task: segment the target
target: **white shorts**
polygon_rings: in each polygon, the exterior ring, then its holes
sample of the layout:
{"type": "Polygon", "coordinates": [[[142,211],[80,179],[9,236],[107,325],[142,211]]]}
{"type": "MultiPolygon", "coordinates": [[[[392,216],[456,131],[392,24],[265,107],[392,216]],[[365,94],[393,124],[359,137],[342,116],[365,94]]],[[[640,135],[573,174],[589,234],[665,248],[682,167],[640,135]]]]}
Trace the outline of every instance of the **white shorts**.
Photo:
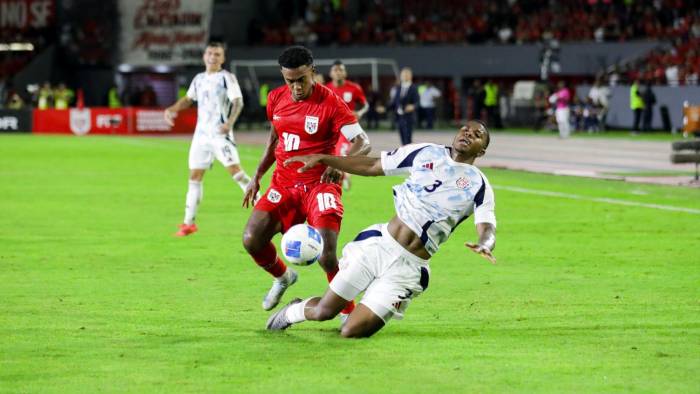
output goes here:
{"type": "Polygon", "coordinates": [[[235,144],[229,135],[209,136],[202,134],[195,134],[192,141],[189,153],[189,169],[210,169],[212,165],[214,158],[221,162],[224,167],[240,164],[240,159],[235,144]]]}
{"type": "Polygon", "coordinates": [[[371,310],[385,322],[393,318],[401,320],[411,300],[425,291],[428,287],[430,272],[428,262],[408,252],[388,233],[386,224],[378,224],[370,227],[359,233],[357,237],[343,248],[343,255],[339,263],[340,270],[328,287],[345,300],[353,300],[364,290],[364,295],[360,302],[371,310]]]}

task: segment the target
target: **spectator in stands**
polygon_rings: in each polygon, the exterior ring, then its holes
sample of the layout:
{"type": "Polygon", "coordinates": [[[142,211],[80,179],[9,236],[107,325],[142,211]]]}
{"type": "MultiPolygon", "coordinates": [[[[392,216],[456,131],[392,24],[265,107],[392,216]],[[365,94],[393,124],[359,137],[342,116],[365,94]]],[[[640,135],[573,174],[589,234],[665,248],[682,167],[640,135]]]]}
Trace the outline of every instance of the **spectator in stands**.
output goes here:
{"type": "Polygon", "coordinates": [[[654,106],[656,102],[656,98],[652,88],[651,82],[647,80],[644,90],[642,94],[642,99],[644,103],[643,113],[642,120],[642,131],[648,132],[652,129],[653,111],[654,106]]]}
{"type": "Polygon", "coordinates": [[[652,39],[656,40],[700,37],[700,24],[697,13],[697,1],[659,1],[653,2],[627,1],[584,1],[504,0],[493,2],[480,2],[472,0],[460,0],[429,2],[413,0],[399,1],[378,1],[309,0],[305,1],[280,1],[280,6],[272,10],[265,10],[248,27],[248,38],[251,45],[261,42],[270,45],[290,44],[298,34],[289,34],[290,30],[296,31],[298,26],[303,26],[303,31],[318,35],[318,44],[323,45],[381,44],[401,42],[405,44],[507,42],[526,43],[548,41],[621,41],[637,39],[652,39]],[[349,8],[354,8],[355,18],[347,17],[349,8]],[[269,21],[266,25],[260,25],[259,18],[269,21]],[[510,9],[509,15],[504,14],[503,9],[510,9]],[[357,7],[351,7],[349,3],[359,3],[357,7]]]}
{"type": "Polygon", "coordinates": [[[402,146],[412,143],[412,136],[414,117],[414,113],[418,104],[419,98],[417,88],[412,81],[412,69],[405,67],[401,70],[399,83],[394,86],[391,91],[390,96],[391,107],[395,114],[402,146]]]}
{"type": "Polygon", "coordinates": [[[436,102],[442,95],[441,91],[435,87],[432,81],[427,80],[423,85],[423,89],[419,89],[419,104],[424,116],[424,119],[426,124],[426,128],[430,130],[433,129],[436,111],[436,102]]]}
{"type": "Polygon", "coordinates": [[[643,98],[639,89],[639,81],[640,80],[636,79],[630,88],[630,107],[633,112],[634,117],[632,130],[633,134],[637,134],[639,131],[640,122],[642,113],[644,109],[644,103],[643,98]]]}

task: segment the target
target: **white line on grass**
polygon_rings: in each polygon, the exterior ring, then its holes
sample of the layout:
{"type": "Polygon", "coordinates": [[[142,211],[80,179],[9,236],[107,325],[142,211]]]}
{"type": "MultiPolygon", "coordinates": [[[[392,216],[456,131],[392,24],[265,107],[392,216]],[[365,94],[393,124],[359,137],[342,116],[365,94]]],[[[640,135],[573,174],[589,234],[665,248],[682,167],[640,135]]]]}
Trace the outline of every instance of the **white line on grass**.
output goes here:
{"type": "Polygon", "coordinates": [[[582,200],[606,203],[608,204],[632,206],[656,209],[689,213],[694,214],[700,214],[700,210],[696,209],[657,204],[646,203],[607,198],[589,197],[580,195],[565,193],[542,190],[529,189],[525,188],[509,186],[494,186],[496,189],[536,195],[582,200]]]}

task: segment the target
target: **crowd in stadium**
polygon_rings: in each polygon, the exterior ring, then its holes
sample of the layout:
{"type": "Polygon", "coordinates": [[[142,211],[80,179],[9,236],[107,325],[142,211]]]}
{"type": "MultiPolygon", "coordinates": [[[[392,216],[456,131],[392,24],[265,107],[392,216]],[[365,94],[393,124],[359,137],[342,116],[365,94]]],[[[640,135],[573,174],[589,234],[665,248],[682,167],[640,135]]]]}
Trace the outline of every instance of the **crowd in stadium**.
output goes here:
{"type": "Polygon", "coordinates": [[[615,81],[621,80],[625,82],[631,82],[635,80],[649,81],[657,85],[667,84],[671,86],[688,85],[697,85],[700,72],[700,53],[698,49],[700,45],[700,25],[697,34],[686,41],[678,39],[673,47],[666,49],[656,49],[646,56],[628,64],[618,66],[610,72],[611,79],[615,81]]]}
{"type": "Polygon", "coordinates": [[[468,0],[444,0],[428,2],[418,0],[398,1],[361,1],[357,18],[349,18],[342,0],[280,1],[277,15],[272,15],[267,22],[253,21],[249,28],[249,45],[288,45],[293,43],[311,45],[348,45],[466,43],[534,43],[550,39],[565,41],[622,41],[639,39],[673,40],[682,38],[686,43],[690,37],[700,37],[700,12],[695,1],[667,0],[650,2],[599,0],[556,2],[545,0],[503,0],[487,2],[468,0]]]}

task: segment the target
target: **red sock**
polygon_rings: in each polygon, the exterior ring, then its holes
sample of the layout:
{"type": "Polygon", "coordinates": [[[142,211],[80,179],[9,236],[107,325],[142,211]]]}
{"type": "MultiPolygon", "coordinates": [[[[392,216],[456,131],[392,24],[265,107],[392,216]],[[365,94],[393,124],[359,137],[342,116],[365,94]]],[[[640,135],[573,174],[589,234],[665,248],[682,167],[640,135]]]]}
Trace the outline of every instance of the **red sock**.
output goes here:
{"type": "MultiPolygon", "coordinates": [[[[354,300],[351,300],[341,312],[341,313],[345,314],[349,314],[354,310],[355,306],[354,300]]],[[[329,283],[331,282],[338,272],[338,268],[337,268],[332,272],[326,272],[326,275],[329,283]]]]}
{"type": "Polygon", "coordinates": [[[275,246],[270,242],[269,244],[256,254],[252,256],[256,263],[256,264],[275,277],[280,277],[285,273],[287,268],[283,261],[277,256],[275,246]]]}

